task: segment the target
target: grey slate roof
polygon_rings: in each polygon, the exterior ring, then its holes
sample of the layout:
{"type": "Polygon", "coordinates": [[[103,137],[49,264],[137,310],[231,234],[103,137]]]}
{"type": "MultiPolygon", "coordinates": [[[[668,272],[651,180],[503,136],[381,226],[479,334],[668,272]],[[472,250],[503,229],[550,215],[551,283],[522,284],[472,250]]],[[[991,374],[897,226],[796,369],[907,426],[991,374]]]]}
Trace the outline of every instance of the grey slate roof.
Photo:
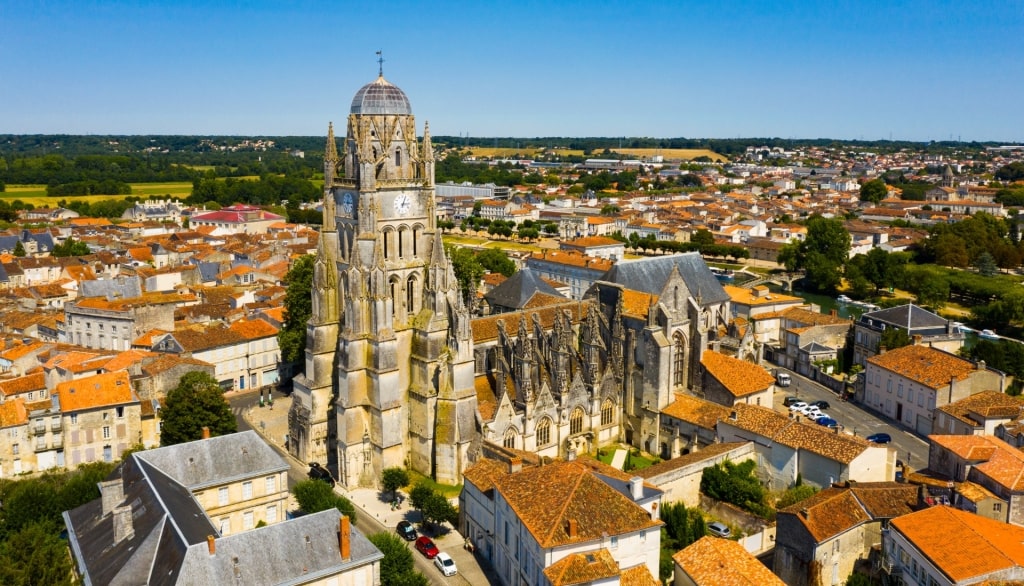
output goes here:
{"type": "Polygon", "coordinates": [[[866,313],[861,316],[861,321],[869,322],[871,321],[880,322],[905,329],[913,329],[946,327],[948,321],[942,317],[913,304],[899,306],[866,313]]]}
{"type": "Polygon", "coordinates": [[[836,351],[836,349],[824,345],[817,342],[810,342],[800,349],[812,354],[817,353],[828,352],[832,352],[836,351]]]}
{"type": "Polygon", "coordinates": [[[209,486],[231,482],[240,478],[285,471],[289,467],[282,457],[261,439],[254,430],[231,434],[136,453],[137,457],[165,473],[169,478],[193,491],[209,486]]]}
{"type": "Polygon", "coordinates": [[[115,279],[91,280],[82,281],[81,285],[81,289],[79,297],[105,297],[109,299],[114,298],[133,298],[142,296],[142,290],[141,279],[137,276],[119,277],[115,279]]]}
{"type": "Polygon", "coordinates": [[[704,305],[724,302],[730,299],[719,281],[709,269],[698,251],[667,256],[619,261],[600,280],[622,285],[628,289],[655,295],[660,295],[671,274],[673,266],[677,267],[679,273],[693,297],[699,298],[704,305]]]}
{"type": "Polygon", "coordinates": [[[538,293],[564,298],[556,289],[542,280],[537,273],[528,268],[523,268],[514,274],[505,281],[484,295],[485,298],[492,307],[502,307],[516,309],[522,309],[534,294],[538,293]]]}
{"type": "Polygon", "coordinates": [[[312,582],[320,576],[332,575],[351,567],[357,567],[383,558],[383,554],[367,539],[352,526],[350,534],[350,559],[341,559],[338,534],[341,514],[336,508],[269,526],[220,538],[216,542],[216,553],[211,557],[206,542],[190,547],[181,569],[180,582],[184,584],[283,584],[312,582]]]}

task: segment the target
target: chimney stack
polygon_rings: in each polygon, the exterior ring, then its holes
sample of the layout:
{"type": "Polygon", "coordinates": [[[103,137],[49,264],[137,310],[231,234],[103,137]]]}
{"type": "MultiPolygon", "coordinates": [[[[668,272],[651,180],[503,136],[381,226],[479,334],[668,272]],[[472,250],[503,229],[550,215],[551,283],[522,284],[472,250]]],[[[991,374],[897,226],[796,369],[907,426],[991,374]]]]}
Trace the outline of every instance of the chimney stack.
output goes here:
{"type": "Polygon", "coordinates": [[[208,426],[203,426],[202,429],[202,439],[210,439],[210,430],[208,426]]]}
{"type": "Polygon", "coordinates": [[[114,539],[114,544],[119,543],[126,539],[131,539],[134,535],[132,515],[132,508],[129,504],[128,506],[119,506],[113,509],[114,539]]]}
{"type": "Polygon", "coordinates": [[[213,535],[208,535],[207,538],[208,551],[211,556],[215,555],[216,551],[215,538],[213,535]]]}
{"type": "Polygon", "coordinates": [[[919,334],[916,334],[912,336],[913,344],[916,345],[920,345],[922,341],[923,337],[923,336],[919,334]]]}
{"type": "Polygon", "coordinates": [[[643,477],[635,476],[629,479],[629,486],[632,500],[636,501],[642,499],[643,495],[643,477]]]}
{"type": "Polygon", "coordinates": [[[835,308],[834,308],[830,310],[830,315],[833,317],[838,317],[838,310],[835,308]]]}
{"type": "Polygon", "coordinates": [[[567,525],[567,530],[569,538],[576,538],[578,535],[578,525],[577,520],[574,518],[568,520],[567,525]]]}
{"type": "Polygon", "coordinates": [[[340,554],[343,561],[349,561],[351,557],[351,535],[350,520],[348,516],[344,515],[340,517],[339,524],[339,544],[340,554]]]}
{"type": "Polygon", "coordinates": [[[509,473],[512,474],[517,473],[522,471],[522,458],[518,456],[511,456],[508,461],[509,473]]]}
{"type": "Polygon", "coordinates": [[[115,508],[124,501],[123,484],[121,477],[113,480],[105,481],[99,483],[101,493],[102,515],[105,516],[113,512],[115,508]]]}

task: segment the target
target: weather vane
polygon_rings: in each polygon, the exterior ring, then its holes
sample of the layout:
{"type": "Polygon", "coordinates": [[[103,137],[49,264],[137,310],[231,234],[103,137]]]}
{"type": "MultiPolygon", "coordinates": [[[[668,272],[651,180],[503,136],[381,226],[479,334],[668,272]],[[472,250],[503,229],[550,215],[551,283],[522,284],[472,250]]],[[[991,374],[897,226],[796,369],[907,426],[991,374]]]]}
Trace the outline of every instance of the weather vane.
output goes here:
{"type": "Polygon", "coordinates": [[[379,65],[379,76],[383,77],[383,66],[384,60],[382,56],[382,50],[379,50],[375,53],[378,57],[377,61],[379,65]]]}

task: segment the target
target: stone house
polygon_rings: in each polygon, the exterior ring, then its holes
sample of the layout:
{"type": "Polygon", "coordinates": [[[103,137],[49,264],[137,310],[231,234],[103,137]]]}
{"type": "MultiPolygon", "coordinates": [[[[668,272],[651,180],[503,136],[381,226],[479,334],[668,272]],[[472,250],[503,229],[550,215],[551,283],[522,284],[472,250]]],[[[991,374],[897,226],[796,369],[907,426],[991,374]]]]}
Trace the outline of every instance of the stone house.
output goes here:
{"type": "Polygon", "coordinates": [[[141,410],[140,402],[130,384],[128,371],[116,371],[61,383],[53,390],[54,408],[48,413],[32,414],[30,426],[36,438],[38,467],[45,470],[53,465],[74,468],[81,464],[98,461],[114,462],[131,446],[142,443],[141,410]],[[39,449],[44,441],[48,447],[46,451],[39,449]],[[64,453],[71,455],[66,459],[64,453]]]}
{"type": "Polygon", "coordinates": [[[964,334],[953,326],[951,321],[945,319],[914,304],[906,305],[863,313],[855,323],[854,346],[854,362],[866,368],[868,359],[880,353],[882,335],[888,329],[894,328],[905,331],[910,339],[916,340],[916,344],[923,344],[955,354],[962,346],[965,338],[964,334]]]}
{"type": "Polygon", "coordinates": [[[934,475],[954,483],[953,504],[981,515],[1024,527],[1024,453],[996,437],[985,435],[930,435],[928,470],[934,475]],[[959,494],[959,484],[969,482],[980,487],[990,494],[983,494],[972,488],[967,488],[966,499],[959,494]],[[980,501],[987,501],[985,508],[979,508],[980,501]],[[991,499],[991,495],[998,498],[998,502],[991,499]]]}
{"type": "Polygon", "coordinates": [[[174,311],[177,304],[187,302],[192,296],[155,293],[132,298],[116,298],[112,300],[99,297],[89,297],[64,305],[67,343],[94,349],[128,350],[134,339],[151,329],[174,330],[174,311]]]}
{"type": "Polygon", "coordinates": [[[727,584],[756,584],[760,586],[782,586],[786,584],[770,571],[756,558],[748,552],[736,541],[707,536],[695,542],[673,555],[674,567],[674,585],[679,586],[719,586],[727,584]]]}
{"type": "Polygon", "coordinates": [[[769,372],[759,365],[732,357],[713,350],[706,350],[701,357],[702,388],[704,399],[729,407],[739,403],[772,406],[775,387],[775,379],[769,372]]]}
{"type": "Polygon", "coordinates": [[[17,398],[0,403],[0,478],[16,475],[35,469],[35,454],[29,443],[28,420],[28,412],[23,398],[17,398]]]}
{"type": "Polygon", "coordinates": [[[789,586],[807,586],[815,584],[814,574],[818,575],[820,584],[843,584],[858,561],[870,559],[871,549],[881,544],[882,534],[891,519],[914,511],[918,503],[918,490],[916,486],[893,482],[845,483],[825,489],[811,497],[778,512],[777,518],[776,545],[773,571],[789,586]]]}
{"type": "Polygon", "coordinates": [[[1013,396],[994,390],[985,390],[935,409],[933,425],[933,433],[948,435],[996,435],[999,428],[1019,419],[1024,413],[1024,398],[1013,396]]]}
{"type": "Polygon", "coordinates": [[[663,444],[659,454],[666,461],[676,457],[716,443],[717,439],[717,425],[718,421],[729,417],[731,411],[728,407],[690,395],[682,393],[674,393],[674,401],[660,411],[660,435],[663,444]]]}

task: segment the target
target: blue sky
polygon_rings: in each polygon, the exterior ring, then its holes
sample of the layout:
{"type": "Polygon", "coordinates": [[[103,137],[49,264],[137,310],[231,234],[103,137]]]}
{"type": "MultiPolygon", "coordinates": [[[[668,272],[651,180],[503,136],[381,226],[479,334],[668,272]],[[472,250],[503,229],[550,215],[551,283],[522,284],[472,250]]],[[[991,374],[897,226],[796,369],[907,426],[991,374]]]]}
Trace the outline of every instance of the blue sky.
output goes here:
{"type": "Polygon", "coordinates": [[[755,137],[873,139],[1024,141],[1024,1],[890,1],[606,2],[477,2],[149,1],[71,1],[0,0],[0,133],[323,135],[330,120],[343,128],[353,94],[377,76],[376,50],[383,49],[385,77],[408,93],[419,125],[428,120],[434,135],[521,136],[755,137]]]}

